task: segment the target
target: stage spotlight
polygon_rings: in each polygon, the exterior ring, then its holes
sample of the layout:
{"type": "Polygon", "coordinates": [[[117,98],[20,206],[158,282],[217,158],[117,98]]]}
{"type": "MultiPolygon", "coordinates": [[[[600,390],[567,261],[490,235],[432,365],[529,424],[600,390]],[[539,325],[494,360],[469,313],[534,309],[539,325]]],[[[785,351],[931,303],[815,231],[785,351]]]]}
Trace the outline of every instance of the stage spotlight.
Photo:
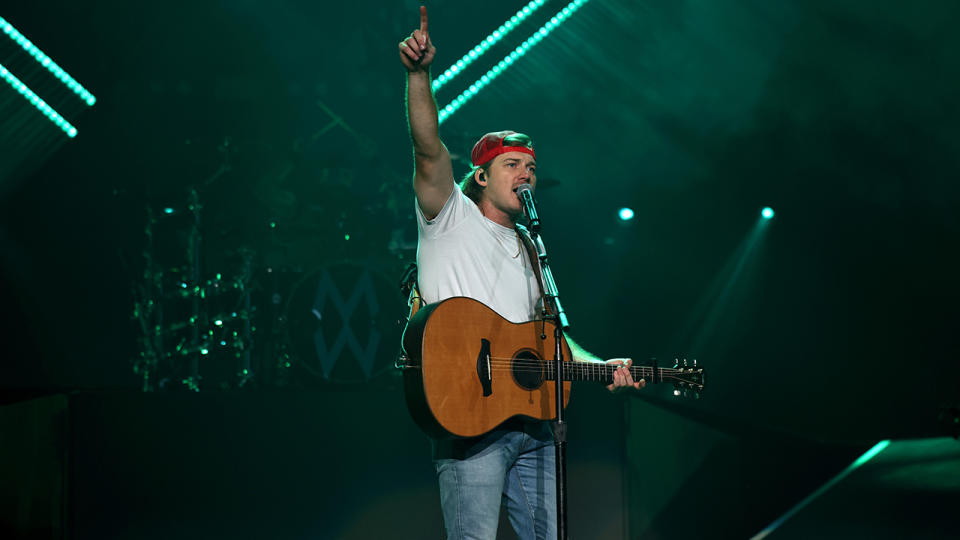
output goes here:
{"type": "Polygon", "coordinates": [[[761,216],[765,219],[771,219],[773,218],[775,214],[774,210],[770,207],[764,207],[761,212],[761,216]]]}
{"type": "Polygon", "coordinates": [[[628,221],[634,218],[635,214],[633,210],[629,208],[625,207],[619,210],[618,215],[620,220],[624,221],[628,221]]]}

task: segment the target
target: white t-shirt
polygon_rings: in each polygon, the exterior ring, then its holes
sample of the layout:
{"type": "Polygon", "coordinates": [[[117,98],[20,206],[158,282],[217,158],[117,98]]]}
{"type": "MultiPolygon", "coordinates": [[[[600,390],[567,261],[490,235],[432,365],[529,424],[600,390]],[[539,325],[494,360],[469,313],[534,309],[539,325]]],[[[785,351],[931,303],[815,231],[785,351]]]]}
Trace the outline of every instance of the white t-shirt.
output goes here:
{"type": "Polygon", "coordinates": [[[451,297],[462,296],[472,298],[483,303],[511,322],[524,322],[535,319],[539,314],[540,291],[536,275],[531,267],[529,253],[514,230],[498,224],[484,217],[477,206],[459,188],[455,188],[437,216],[428,222],[416,202],[419,238],[417,255],[419,288],[424,302],[431,304],[451,297]]]}

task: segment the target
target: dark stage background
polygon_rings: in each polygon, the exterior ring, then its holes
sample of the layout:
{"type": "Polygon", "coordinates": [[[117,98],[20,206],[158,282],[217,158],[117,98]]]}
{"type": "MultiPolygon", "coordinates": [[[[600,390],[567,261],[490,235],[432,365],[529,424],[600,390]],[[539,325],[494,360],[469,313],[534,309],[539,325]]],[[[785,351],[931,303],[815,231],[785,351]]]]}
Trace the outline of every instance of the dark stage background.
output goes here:
{"type": "MultiPolygon", "coordinates": [[[[463,155],[484,132],[515,128],[536,140],[541,183],[537,194],[554,268],[578,341],[602,357],[693,357],[709,369],[708,388],[699,401],[676,401],[666,388],[618,399],[588,388],[571,404],[580,420],[609,414],[623,421],[589,433],[615,467],[616,488],[590,480],[591,452],[572,443],[571,460],[585,498],[618,500],[608,537],[725,537],[672,527],[670,502],[685,490],[644,493],[644,478],[688,478],[691,461],[732,475],[705,475],[702,486],[723,500],[723,486],[784,466],[758,457],[761,446],[823,449],[791,470],[817,469],[791,487],[741,492],[735,499],[758,515],[724,527],[753,533],[876,441],[949,435],[958,402],[958,158],[959,8],[956,2],[752,1],[723,2],[591,0],[442,125],[441,134],[456,158],[456,174],[466,171],[463,155]],[[702,458],[717,432],[752,450],[702,458]],[[773,221],[759,222],[759,210],[768,204],[777,211],[773,221]],[[615,217],[623,205],[637,213],[628,223],[615,217]]],[[[417,24],[417,2],[243,1],[4,5],[2,15],[98,98],[92,109],[73,105],[68,116],[80,134],[69,140],[38,113],[0,119],[4,137],[0,183],[0,303],[3,307],[0,389],[4,403],[65,394],[62,411],[100,400],[128,410],[149,409],[155,424],[130,422],[109,434],[110,414],[73,413],[119,453],[127,445],[149,464],[159,450],[143,441],[195,440],[178,430],[177,400],[196,400],[197,414],[250,419],[212,431],[208,448],[230,448],[230,433],[244,432],[243,447],[275,437],[346,455],[359,450],[379,467],[378,481],[363,480],[365,494],[427,501],[403,510],[411,538],[439,532],[439,509],[425,440],[404,413],[397,375],[390,368],[403,300],[391,289],[415,253],[411,152],[403,113],[404,75],[394,48],[417,24]],[[174,369],[163,374],[165,390],[142,396],[143,379],[132,370],[142,346],[133,307],[144,287],[147,209],[155,213],[153,261],[168,273],[187,264],[190,188],[202,205],[202,277],[246,275],[253,306],[249,380],[238,390],[233,356],[218,352],[202,365],[202,396],[190,395],[174,369]],[[361,341],[377,331],[383,340],[368,364],[349,358],[327,372],[303,359],[304,300],[326,270],[349,297],[358,276],[369,275],[379,303],[348,323],[361,341]],[[386,421],[403,424],[387,446],[377,433],[386,421]],[[350,406],[357,401],[381,404],[382,410],[350,406]],[[276,418],[294,419],[270,432],[276,418]],[[408,460],[377,459],[398,452],[408,460]]],[[[471,3],[442,0],[428,4],[438,74],[524,5],[518,1],[471,3]]],[[[552,1],[437,96],[441,107],[565,4],[552,1]]],[[[273,487],[309,499],[326,489],[360,489],[346,474],[300,493],[290,464],[273,487]]],[[[170,521],[162,509],[125,529],[104,527],[108,537],[148,537],[137,528],[170,521]]],[[[9,47],[0,62],[42,82],[43,71],[9,47]]],[[[318,531],[306,502],[293,528],[287,538],[318,531]]],[[[267,453],[267,460],[236,458],[266,476],[282,454],[267,453]]],[[[89,471],[81,459],[66,473],[81,490],[89,471]]],[[[336,536],[372,518],[357,514],[326,533],[336,536]]],[[[4,83],[3,106],[33,110],[4,83]]],[[[372,535],[404,536],[388,519],[372,535]]],[[[187,312],[182,300],[167,312],[170,325],[187,312]]],[[[234,291],[212,301],[235,306],[241,297],[234,291]]],[[[212,472],[200,492],[217,493],[212,472]]],[[[55,92],[49,80],[35,90],[55,92]]]]}

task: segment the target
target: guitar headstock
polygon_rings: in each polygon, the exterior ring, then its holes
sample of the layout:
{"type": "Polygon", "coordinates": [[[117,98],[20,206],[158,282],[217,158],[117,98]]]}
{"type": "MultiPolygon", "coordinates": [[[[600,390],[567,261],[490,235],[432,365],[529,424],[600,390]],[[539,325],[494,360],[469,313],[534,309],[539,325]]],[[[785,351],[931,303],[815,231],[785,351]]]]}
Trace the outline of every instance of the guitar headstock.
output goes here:
{"type": "Polygon", "coordinates": [[[685,359],[675,359],[675,364],[673,368],[663,375],[664,380],[669,379],[674,385],[673,395],[677,396],[698,399],[703,391],[705,386],[705,373],[703,367],[698,365],[695,358],[690,362],[685,359]]]}

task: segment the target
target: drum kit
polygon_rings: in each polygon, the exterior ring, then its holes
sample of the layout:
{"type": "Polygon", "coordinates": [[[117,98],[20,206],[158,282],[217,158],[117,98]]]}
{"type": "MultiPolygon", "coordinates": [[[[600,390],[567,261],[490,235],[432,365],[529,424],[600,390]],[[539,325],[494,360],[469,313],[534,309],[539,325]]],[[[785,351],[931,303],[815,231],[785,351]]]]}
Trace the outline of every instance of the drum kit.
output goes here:
{"type": "Polygon", "coordinates": [[[395,383],[394,361],[398,351],[405,305],[397,280],[405,264],[414,258],[416,228],[407,178],[383,180],[388,187],[376,193],[357,196],[351,189],[356,172],[329,162],[315,167],[308,163],[274,166],[248,189],[215,190],[220,178],[230,178],[236,168],[227,157],[211,178],[174,195],[169,205],[148,204],[144,231],[143,272],[135,279],[132,318],[137,324],[139,351],[131,363],[144,391],[198,391],[277,387],[343,387],[395,383]],[[297,186],[291,168],[308,178],[297,186]],[[242,190],[252,201],[236,196],[242,190]]]}

